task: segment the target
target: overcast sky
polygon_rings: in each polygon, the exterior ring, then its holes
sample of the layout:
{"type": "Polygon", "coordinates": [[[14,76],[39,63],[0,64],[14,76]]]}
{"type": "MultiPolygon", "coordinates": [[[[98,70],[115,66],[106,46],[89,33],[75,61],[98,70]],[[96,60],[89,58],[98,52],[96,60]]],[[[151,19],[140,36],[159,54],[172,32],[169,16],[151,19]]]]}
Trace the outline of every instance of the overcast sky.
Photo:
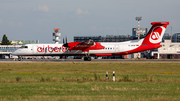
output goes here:
{"type": "Polygon", "coordinates": [[[2,39],[2,37],[5,33],[10,41],[15,40],[40,40],[40,43],[52,43],[52,38],[53,40],[52,33],[54,32],[53,28],[59,28],[62,35],[61,38],[68,36],[68,41],[73,41],[73,36],[91,36],[122,35],[132,35],[132,28],[137,27],[137,22],[135,19],[136,16],[142,16],[142,19],[140,23],[140,27],[149,29],[151,26],[150,22],[159,21],[169,21],[170,25],[167,28],[166,33],[171,33],[171,25],[173,33],[180,32],[180,12],[179,14],[180,6],[180,0],[0,0],[0,42],[2,39]]]}

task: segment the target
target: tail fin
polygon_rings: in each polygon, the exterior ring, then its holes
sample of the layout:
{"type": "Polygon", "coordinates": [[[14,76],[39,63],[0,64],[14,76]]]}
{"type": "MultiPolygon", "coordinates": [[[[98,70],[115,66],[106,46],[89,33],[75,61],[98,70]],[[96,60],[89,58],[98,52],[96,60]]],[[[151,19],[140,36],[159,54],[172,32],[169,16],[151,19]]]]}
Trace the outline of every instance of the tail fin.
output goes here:
{"type": "Polygon", "coordinates": [[[161,42],[166,29],[167,25],[169,25],[169,22],[152,22],[151,24],[152,26],[145,38],[142,44],[143,45],[160,45],[161,42]]]}

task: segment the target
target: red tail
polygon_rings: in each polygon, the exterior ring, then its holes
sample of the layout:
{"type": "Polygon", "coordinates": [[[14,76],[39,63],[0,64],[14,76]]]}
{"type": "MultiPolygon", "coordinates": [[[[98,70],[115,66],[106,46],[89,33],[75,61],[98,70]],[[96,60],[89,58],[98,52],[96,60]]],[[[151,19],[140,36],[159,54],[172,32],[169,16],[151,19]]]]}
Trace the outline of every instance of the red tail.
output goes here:
{"type": "Polygon", "coordinates": [[[166,29],[167,25],[169,25],[169,22],[152,22],[151,25],[153,25],[146,36],[142,44],[143,46],[148,45],[160,45],[161,42],[166,29]]]}

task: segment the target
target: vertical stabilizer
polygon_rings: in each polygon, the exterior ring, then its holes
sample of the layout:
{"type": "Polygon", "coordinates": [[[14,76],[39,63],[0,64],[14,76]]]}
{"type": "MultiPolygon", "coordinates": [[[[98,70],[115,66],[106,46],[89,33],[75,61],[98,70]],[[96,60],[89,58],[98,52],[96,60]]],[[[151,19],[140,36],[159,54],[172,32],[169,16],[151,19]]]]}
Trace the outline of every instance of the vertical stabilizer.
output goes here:
{"type": "Polygon", "coordinates": [[[169,22],[152,22],[151,24],[152,26],[145,38],[142,44],[143,45],[160,45],[161,42],[166,29],[167,25],[169,25],[169,22]]]}

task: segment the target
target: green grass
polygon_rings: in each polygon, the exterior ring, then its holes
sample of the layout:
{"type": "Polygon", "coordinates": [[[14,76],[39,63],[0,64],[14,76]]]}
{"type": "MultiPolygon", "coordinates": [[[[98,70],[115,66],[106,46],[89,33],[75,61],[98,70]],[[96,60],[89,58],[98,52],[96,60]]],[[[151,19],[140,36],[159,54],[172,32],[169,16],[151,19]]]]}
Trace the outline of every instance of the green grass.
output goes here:
{"type": "Polygon", "coordinates": [[[160,100],[165,101],[174,100],[180,100],[180,63],[77,63],[71,62],[73,63],[0,63],[0,101],[5,101],[9,100],[18,101],[24,100],[35,101],[45,100],[46,101],[53,100],[57,101],[78,100],[126,100],[136,100],[140,101],[155,100],[153,101],[160,100]],[[116,78],[116,82],[112,82],[112,72],[115,71],[116,78]],[[106,71],[110,72],[109,73],[109,78],[107,81],[105,75],[106,71]]]}
{"type": "Polygon", "coordinates": [[[157,83],[137,82],[38,82],[36,83],[1,83],[0,85],[1,93],[1,97],[2,99],[15,100],[26,100],[24,99],[33,100],[121,100],[151,100],[176,100],[180,99],[179,92],[180,94],[179,88],[179,84],[177,83],[157,83]]]}

